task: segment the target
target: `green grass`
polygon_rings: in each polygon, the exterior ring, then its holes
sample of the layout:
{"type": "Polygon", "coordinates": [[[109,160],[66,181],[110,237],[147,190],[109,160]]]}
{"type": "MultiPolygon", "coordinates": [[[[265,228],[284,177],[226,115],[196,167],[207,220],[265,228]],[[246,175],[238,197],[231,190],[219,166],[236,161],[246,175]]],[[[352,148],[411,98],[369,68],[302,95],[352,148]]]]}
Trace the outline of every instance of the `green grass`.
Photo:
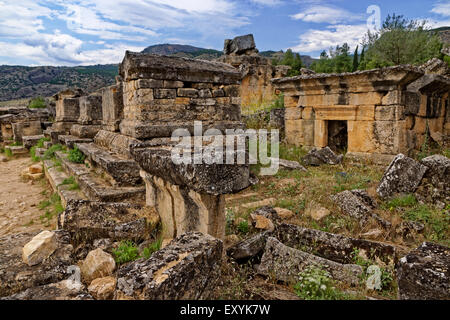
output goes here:
{"type": "Polygon", "coordinates": [[[65,185],[69,186],[69,190],[78,190],[80,189],[79,185],[73,176],[72,176],[68,178],[67,178],[62,181],[62,183],[57,186],[59,188],[61,186],[65,186],[65,185]]]}
{"type": "Polygon", "coordinates": [[[382,205],[382,208],[386,210],[391,210],[391,211],[396,208],[400,208],[411,207],[415,206],[417,204],[417,200],[414,194],[407,194],[409,195],[404,195],[400,197],[395,198],[382,205]]]}
{"type": "Polygon", "coordinates": [[[60,197],[57,193],[53,193],[48,200],[41,201],[37,207],[41,210],[45,210],[45,213],[42,215],[40,217],[41,222],[45,224],[47,226],[49,226],[52,219],[56,216],[57,216],[64,211],[64,208],[61,202],[61,198],[60,197]]]}
{"type": "Polygon", "coordinates": [[[68,156],[68,160],[73,163],[77,163],[80,164],[84,163],[85,159],[85,156],[75,145],[74,149],[69,150],[68,156]]]}
{"type": "Polygon", "coordinates": [[[23,146],[23,144],[19,142],[14,142],[8,146],[11,146],[9,147],[23,146]]]}
{"type": "Polygon", "coordinates": [[[33,109],[46,108],[47,106],[44,98],[40,97],[35,97],[37,98],[32,99],[27,107],[33,109]]]}
{"type": "Polygon", "coordinates": [[[238,224],[237,229],[240,233],[244,234],[244,235],[249,233],[250,229],[250,227],[248,221],[243,221],[238,224]]]}
{"type": "Polygon", "coordinates": [[[51,159],[55,157],[55,153],[58,151],[60,151],[64,150],[64,147],[60,144],[56,144],[50,147],[50,148],[46,150],[43,156],[44,159],[47,160],[51,159]]]}
{"type": "Polygon", "coordinates": [[[145,248],[144,249],[142,253],[142,257],[146,259],[149,259],[154,252],[156,252],[161,249],[162,241],[162,239],[160,238],[154,242],[149,246],[145,248]]]}
{"type": "Polygon", "coordinates": [[[117,249],[113,250],[114,257],[117,264],[123,264],[138,259],[139,255],[139,251],[137,245],[130,241],[122,241],[117,249]]]}
{"type": "Polygon", "coordinates": [[[5,150],[5,155],[9,158],[13,156],[13,154],[11,150],[7,148],[5,150]]]}
{"type": "Polygon", "coordinates": [[[439,242],[445,245],[450,245],[450,232],[449,228],[450,222],[450,216],[447,211],[448,211],[450,206],[449,204],[445,210],[438,210],[430,207],[426,205],[420,204],[408,210],[403,214],[403,218],[407,220],[419,222],[425,224],[425,236],[427,240],[432,241],[439,242]]]}

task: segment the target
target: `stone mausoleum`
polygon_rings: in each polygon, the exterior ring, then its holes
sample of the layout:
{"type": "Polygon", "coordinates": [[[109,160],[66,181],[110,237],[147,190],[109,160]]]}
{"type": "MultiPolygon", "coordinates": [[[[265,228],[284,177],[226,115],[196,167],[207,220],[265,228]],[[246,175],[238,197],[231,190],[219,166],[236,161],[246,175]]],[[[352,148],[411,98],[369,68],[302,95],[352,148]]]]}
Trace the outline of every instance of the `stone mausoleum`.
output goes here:
{"type": "Polygon", "coordinates": [[[450,117],[449,102],[450,80],[447,76],[429,73],[422,69],[410,66],[397,66],[380,69],[342,74],[311,74],[294,77],[273,79],[272,81],[278,93],[284,93],[285,108],[285,126],[287,143],[308,148],[321,148],[329,146],[333,149],[348,152],[346,156],[370,159],[379,162],[389,161],[399,153],[409,154],[415,150],[419,150],[427,138],[441,144],[447,144],[450,131],[450,117]]]}

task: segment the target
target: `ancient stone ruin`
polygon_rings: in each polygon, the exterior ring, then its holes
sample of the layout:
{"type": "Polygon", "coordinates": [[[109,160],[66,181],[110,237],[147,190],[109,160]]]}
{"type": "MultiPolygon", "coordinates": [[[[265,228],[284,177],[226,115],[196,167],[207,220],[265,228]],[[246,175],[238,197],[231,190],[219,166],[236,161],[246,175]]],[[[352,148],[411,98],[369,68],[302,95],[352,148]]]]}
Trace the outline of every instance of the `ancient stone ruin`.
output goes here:
{"type": "Polygon", "coordinates": [[[369,158],[381,162],[389,161],[399,153],[407,154],[413,150],[418,150],[423,143],[427,134],[437,137],[438,142],[443,143],[444,137],[449,135],[449,94],[450,84],[449,79],[441,75],[427,74],[419,68],[408,66],[396,66],[388,68],[344,74],[316,74],[287,78],[282,78],[271,80],[278,92],[283,92],[285,101],[285,122],[286,138],[288,143],[309,148],[323,148],[327,146],[335,150],[347,150],[348,157],[369,158]]]}
{"type": "MultiPolygon", "coordinates": [[[[45,176],[60,198],[64,210],[57,218],[58,230],[15,234],[0,238],[0,300],[29,299],[126,300],[209,299],[220,284],[222,267],[248,266],[252,277],[290,285],[303,282],[303,273],[319,266],[331,278],[348,289],[380,290],[381,276],[371,278],[369,270],[381,268],[397,279],[399,299],[449,299],[449,247],[427,242],[409,253],[405,246],[369,240],[376,233],[399,237],[406,242],[410,236],[424,231],[425,225],[416,221],[403,221],[398,224],[379,214],[382,205],[397,196],[411,193],[422,203],[430,203],[444,210],[450,199],[450,159],[440,154],[417,161],[408,156],[429,138],[442,145],[448,144],[450,83],[447,69],[437,60],[420,67],[402,66],[345,74],[316,74],[309,70],[301,70],[301,76],[286,79],[287,69],[272,66],[269,60],[259,56],[252,34],[225,41],[224,56],[215,62],[130,52],[125,53],[115,85],[90,93],[71,88],[55,95],[56,113],[53,124],[49,122],[50,112],[8,109],[0,117],[3,140],[23,142],[25,152],[45,137],[44,148],[40,149],[45,176]],[[235,142],[242,138],[245,127],[240,108],[250,100],[262,101],[276,93],[284,93],[285,108],[273,114],[273,127],[284,127],[287,143],[312,149],[302,160],[305,166],[345,166],[344,156],[336,151],[348,151],[347,157],[372,159],[378,162],[391,161],[374,190],[345,188],[337,190],[326,199],[289,203],[290,208],[273,208],[279,199],[270,198],[240,205],[248,212],[248,220],[230,215],[226,206],[232,196],[239,200],[259,195],[252,192],[229,196],[247,190],[258,181],[251,175],[247,150],[236,150],[235,142]],[[355,225],[360,234],[351,236],[302,227],[306,220],[319,227],[319,221],[338,213],[338,219],[327,221],[326,230],[343,224],[355,225]],[[131,242],[138,246],[136,257],[123,263],[113,257],[120,246],[131,242]],[[226,236],[226,227],[243,229],[244,238],[226,236]],[[156,239],[162,241],[153,253],[143,254],[156,239]],[[231,132],[232,142],[216,140],[222,134],[231,132]],[[322,208],[316,201],[328,201],[334,208],[322,208]],[[304,206],[301,224],[296,220],[301,213],[292,210],[304,206]],[[231,161],[224,164],[209,161],[217,158],[231,161]],[[221,149],[211,148],[212,142],[219,142],[221,149]],[[236,163],[237,156],[244,156],[244,163],[236,163]],[[185,157],[183,161],[174,161],[174,155],[185,157]],[[367,232],[372,225],[378,228],[367,232]],[[176,131],[184,133],[174,137],[176,131]]],[[[279,165],[291,174],[290,178],[275,177],[267,192],[283,188],[289,195],[304,187],[300,184],[285,187],[282,182],[310,178],[314,173],[297,162],[280,159],[279,165]]],[[[348,177],[347,172],[338,172],[336,176],[348,177]]],[[[42,171],[40,162],[33,169],[42,171]]]]}
{"type": "Polygon", "coordinates": [[[239,69],[242,75],[241,92],[242,106],[248,106],[252,104],[264,103],[273,100],[274,93],[274,89],[270,79],[284,77],[288,74],[290,67],[286,66],[273,66],[271,60],[258,54],[258,52],[253,35],[247,35],[234,38],[233,40],[225,40],[224,51],[225,55],[217,60],[229,64],[239,69]]]}

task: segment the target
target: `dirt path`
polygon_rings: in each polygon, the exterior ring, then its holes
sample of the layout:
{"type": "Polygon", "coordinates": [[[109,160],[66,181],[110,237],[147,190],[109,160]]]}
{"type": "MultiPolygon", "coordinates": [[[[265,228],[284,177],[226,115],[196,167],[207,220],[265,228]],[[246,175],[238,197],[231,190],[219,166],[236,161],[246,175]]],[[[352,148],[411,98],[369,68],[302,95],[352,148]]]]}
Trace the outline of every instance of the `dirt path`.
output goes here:
{"type": "Polygon", "coordinates": [[[46,200],[51,192],[46,183],[45,180],[32,182],[23,180],[20,176],[21,171],[33,164],[29,158],[20,158],[0,163],[0,237],[9,234],[28,232],[50,229],[54,226],[53,222],[45,226],[40,218],[45,213],[39,207],[40,202],[46,200]],[[46,190],[46,193],[42,193],[46,190]]]}

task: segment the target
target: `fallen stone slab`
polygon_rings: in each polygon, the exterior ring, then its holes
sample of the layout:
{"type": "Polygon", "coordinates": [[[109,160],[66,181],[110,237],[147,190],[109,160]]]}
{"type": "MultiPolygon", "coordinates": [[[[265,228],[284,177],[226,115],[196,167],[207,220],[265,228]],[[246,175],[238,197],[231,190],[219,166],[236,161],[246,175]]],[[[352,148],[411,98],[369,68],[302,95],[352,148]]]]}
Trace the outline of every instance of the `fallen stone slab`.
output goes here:
{"type": "Polygon", "coordinates": [[[28,149],[22,146],[6,146],[5,149],[9,149],[10,150],[12,155],[23,155],[28,154],[28,149]]]}
{"type": "Polygon", "coordinates": [[[99,278],[92,281],[88,288],[89,293],[97,300],[109,300],[113,298],[116,287],[117,282],[116,278],[110,276],[110,277],[99,278]]]}
{"type": "Polygon", "coordinates": [[[31,266],[37,265],[50,257],[57,248],[58,246],[55,232],[47,231],[47,230],[40,233],[31,239],[32,240],[25,245],[22,250],[22,254],[23,262],[31,266]]]}
{"type": "Polygon", "coordinates": [[[400,260],[397,269],[397,278],[399,290],[399,298],[402,300],[450,300],[450,248],[437,244],[425,242],[418,248],[412,251],[400,260]]]}
{"type": "Polygon", "coordinates": [[[249,238],[242,241],[227,249],[227,255],[239,262],[242,261],[246,261],[251,258],[255,257],[262,253],[266,245],[266,240],[267,242],[268,237],[272,235],[272,233],[268,231],[264,231],[266,232],[259,233],[249,238]]]}
{"type": "Polygon", "coordinates": [[[303,158],[303,162],[305,165],[314,166],[319,166],[324,164],[335,165],[342,163],[343,157],[345,156],[341,155],[337,155],[328,147],[324,147],[326,148],[318,149],[314,148],[303,158]]]}
{"type": "Polygon", "coordinates": [[[93,300],[91,296],[87,293],[84,286],[79,282],[71,280],[65,280],[57,283],[53,283],[46,285],[30,288],[24,291],[4,298],[0,298],[0,300],[46,300],[93,300]]]}
{"type": "Polygon", "coordinates": [[[150,300],[196,300],[207,299],[214,289],[220,274],[220,269],[223,245],[221,241],[210,236],[195,232],[189,232],[172,241],[167,247],[155,253],[148,259],[141,259],[121,267],[118,272],[118,277],[116,298],[121,299],[150,300]]]}
{"type": "Polygon", "coordinates": [[[149,237],[151,232],[157,225],[159,221],[159,216],[153,208],[123,203],[106,203],[84,200],[69,200],[65,211],[58,216],[58,226],[71,234],[72,242],[76,245],[83,243],[90,243],[97,239],[104,239],[108,238],[115,241],[128,240],[139,242],[143,241],[149,237]]]}
{"type": "Polygon", "coordinates": [[[368,204],[371,202],[367,202],[366,198],[359,190],[355,193],[351,191],[346,190],[346,191],[339,193],[335,195],[331,196],[332,201],[336,203],[346,215],[347,215],[358,220],[361,226],[363,226],[367,224],[370,218],[372,218],[385,228],[391,228],[391,223],[383,219],[374,213],[373,214],[372,208],[368,204]]]}
{"type": "Polygon", "coordinates": [[[281,167],[284,169],[291,170],[297,170],[305,172],[308,172],[308,170],[299,163],[296,161],[290,161],[282,159],[278,159],[279,165],[281,167]]]}
{"type": "Polygon", "coordinates": [[[422,160],[421,164],[427,167],[428,169],[421,184],[431,183],[438,193],[437,198],[444,200],[450,198],[450,159],[442,155],[433,155],[422,160]]]}
{"type": "Polygon", "coordinates": [[[258,268],[258,273],[267,276],[272,276],[279,280],[290,283],[297,283],[300,279],[300,274],[309,267],[314,266],[327,271],[333,279],[352,285],[357,285],[363,272],[361,266],[350,264],[342,264],[289,247],[285,245],[273,237],[269,237],[267,241],[265,250],[260,264],[258,268]]]}
{"type": "Polygon", "coordinates": [[[402,154],[398,154],[394,159],[389,166],[383,176],[377,190],[378,195],[383,198],[388,198],[400,193],[414,193],[417,189],[428,169],[427,167],[412,159],[402,154]]]}
{"type": "Polygon", "coordinates": [[[387,265],[394,265],[398,259],[398,255],[396,247],[388,244],[360,239],[354,239],[341,235],[324,232],[319,230],[303,228],[295,225],[287,224],[282,224],[276,227],[275,237],[287,246],[311,253],[330,260],[344,264],[348,264],[353,263],[353,254],[356,248],[361,255],[373,260],[378,262],[378,260],[387,265]]]}
{"type": "Polygon", "coordinates": [[[0,238],[0,297],[12,295],[30,288],[58,282],[67,278],[69,274],[67,271],[68,267],[73,264],[72,252],[73,248],[70,242],[70,237],[68,233],[64,231],[59,230],[54,232],[56,236],[57,248],[47,259],[36,265],[30,266],[23,262],[22,254],[22,250],[25,245],[30,242],[37,233],[25,233],[10,235],[0,238]]]}

